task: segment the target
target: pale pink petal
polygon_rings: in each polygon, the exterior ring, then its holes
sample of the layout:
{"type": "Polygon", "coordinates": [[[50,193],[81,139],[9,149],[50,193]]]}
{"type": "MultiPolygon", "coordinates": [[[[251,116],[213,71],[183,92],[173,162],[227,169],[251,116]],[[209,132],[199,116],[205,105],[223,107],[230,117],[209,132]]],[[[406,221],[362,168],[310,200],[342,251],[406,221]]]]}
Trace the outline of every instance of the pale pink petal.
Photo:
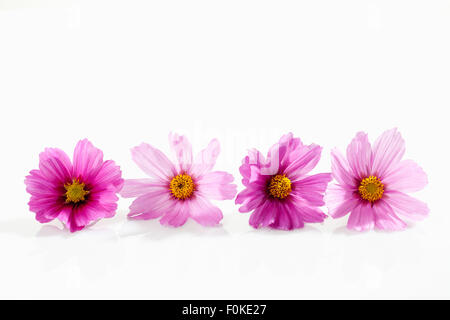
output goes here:
{"type": "Polygon", "coordinates": [[[351,187],[355,187],[357,183],[357,178],[353,175],[353,171],[350,168],[348,162],[339,151],[338,149],[334,149],[331,151],[332,167],[332,176],[336,179],[339,184],[344,185],[351,187]]]}
{"type": "Polygon", "coordinates": [[[235,178],[230,174],[225,172],[215,171],[204,174],[200,179],[196,180],[196,187],[199,193],[204,197],[209,199],[218,200],[222,200],[233,199],[235,196],[237,191],[237,187],[235,184],[231,184],[235,178]]]}
{"type": "Polygon", "coordinates": [[[133,160],[145,173],[151,177],[156,178],[161,181],[169,181],[178,174],[175,167],[169,159],[159,150],[146,143],[142,143],[140,146],[134,147],[131,151],[133,160]]]}
{"type": "Polygon", "coordinates": [[[429,213],[429,209],[427,204],[402,192],[389,192],[384,195],[383,199],[400,215],[408,219],[413,220],[421,220],[425,218],[429,213]]]}
{"type": "Polygon", "coordinates": [[[129,179],[125,180],[124,185],[120,193],[121,197],[128,198],[137,197],[146,193],[150,192],[154,187],[161,188],[165,188],[169,189],[169,182],[156,182],[151,179],[143,179],[129,179]]]}
{"type": "Polygon", "coordinates": [[[130,206],[130,211],[127,216],[132,219],[151,219],[159,217],[165,214],[169,214],[177,200],[173,199],[170,193],[170,191],[165,188],[159,187],[153,187],[150,191],[138,197],[134,200],[130,206]]]}
{"type": "Polygon", "coordinates": [[[213,226],[218,224],[222,219],[223,215],[220,209],[213,205],[207,200],[200,196],[194,197],[194,199],[187,201],[189,206],[189,211],[190,217],[200,224],[204,226],[213,226]]]}
{"type": "Polygon", "coordinates": [[[372,169],[374,174],[379,178],[383,179],[388,171],[392,168],[396,166],[403,156],[405,151],[405,144],[403,139],[395,127],[394,129],[386,131],[378,138],[374,144],[373,149],[373,165],[372,169]]]}
{"type": "Polygon", "coordinates": [[[190,214],[190,210],[188,201],[176,201],[174,204],[166,214],[160,220],[160,224],[168,226],[177,227],[184,225],[187,220],[188,219],[190,214]]]}
{"type": "Polygon", "coordinates": [[[388,172],[382,182],[385,184],[386,189],[404,192],[415,192],[420,190],[424,188],[428,183],[428,179],[426,174],[421,167],[417,165],[414,161],[410,160],[404,160],[399,162],[397,166],[388,172]]]}
{"type": "Polygon", "coordinates": [[[326,205],[328,209],[328,214],[334,218],[339,218],[344,216],[355,208],[360,202],[359,197],[355,196],[353,191],[338,185],[334,184],[330,184],[326,190],[324,198],[326,205]]]}
{"type": "Polygon", "coordinates": [[[358,231],[364,231],[373,229],[375,222],[375,214],[373,208],[369,202],[362,202],[355,207],[352,211],[348,220],[347,227],[348,229],[352,229],[358,231]]]}
{"type": "Polygon", "coordinates": [[[307,201],[310,204],[316,206],[324,206],[323,195],[331,178],[331,174],[327,173],[321,173],[304,178],[293,183],[292,194],[296,195],[307,201]]]}
{"type": "Polygon", "coordinates": [[[55,183],[60,183],[64,184],[66,182],[71,181],[72,173],[72,165],[69,158],[65,152],[59,149],[55,148],[46,148],[44,152],[40,153],[39,158],[39,168],[43,177],[50,182],[55,183]]]}
{"type": "Polygon", "coordinates": [[[284,172],[289,178],[291,181],[295,181],[306,175],[308,173],[315,167],[320,159],[321,155],[322,148],[320,146],[312,144],[303,148],[301,153],[299,153],[297,158],[292,162],[288,165],[284,172]]]}
{"type": "Polygon", "coordinates": [[[169,143],[178,161],[178,172],[186,172],[190,171],[193,162],[192,147],[188,139],[184,136],[179,136],[178,134],[170,133],[169,136],[169,143]]]}
{"type": "Polygon", "coordinates": [[[103,154],[101,150],[93,146],[89,140],[85,139],[78,142],[75,148],[73,156],[73,174],[75,178],[79,178],[82,180],[90,180],[91,178],[96,176],[101,167],[103,163],[103,154]]]}
{"type": "Polygon", "coordinates": [[[367,134],[359,131],[356,136],[351,142],[347,148],[347,158],[349,166],[353,173],[353,176],[361,179],[370,176],[372,165],[372,151],[370,143],[369,143],[367,134]]]}
{"type": "Polygon", "coordinates": [[[205,149],[203,150],[196,156],[190,172],[195,177],[199,177],[208,172],[212,170],[216,162],[217,158],[220,153],[220,145],[217,139],[213,139],[205,149]]]}
{"type": "Polygon", "coordinates": [[[395,213],[391,206],[386,202],[382,199],[375,203],[373,207],[375,214],[375,225],[377,229],[388,230],[401,230],[407,227],[406,223],[399,218],[395,213]]]}

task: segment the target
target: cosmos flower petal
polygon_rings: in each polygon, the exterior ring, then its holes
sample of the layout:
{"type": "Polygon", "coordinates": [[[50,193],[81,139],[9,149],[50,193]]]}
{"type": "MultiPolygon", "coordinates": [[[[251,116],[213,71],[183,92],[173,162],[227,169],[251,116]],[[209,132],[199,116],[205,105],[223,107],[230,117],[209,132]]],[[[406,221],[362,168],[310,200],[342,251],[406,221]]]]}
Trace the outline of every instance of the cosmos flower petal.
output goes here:
{"type": "Polygon", "coordinates": [[[221,200],[234,199],[237,191],[237,187],[235,184],[231,184],[235,178],[230,174],[225,172],[217,171],[214,172],[210,172],[204,175],[198,180],[196,185],[199,193],[204,197],[215,200],[221,200]]]}
{"type": "Polygon", "coordinates": [[[223,215],[220,209],[213,205],[206,199],[201,196],[194,197],[194,199],[187,201],[191,218],[200,224],[204,226],[212,226],[216,225],[223,219],[223,215]]]}
{"type": "Polygon", "coordinates": [[[156,178],[161,181],[165,181],[170,180],[173,176],[177,175],[176,169],[172,162],[159,150],[146,143],[142,143],[140,146],[134,147],[131,151],[133,160],[145,173],[151,177],[156,178]]]}
{"type": "Polygon", "coordinates": [[[283,206],[278,203],[273,202],[273,206],[277,208],[276,210],[277,214],[275,215],[274,220],[269,226],[270,227],[275,229],[286,230],[290,230],[294,229],[294,223],[292,217],[292,216],[296,217],[297,216],[295,213],[289,212],[285,206],[283,206]]]}
{"type": "Polygon", "coordinates": [[[403,156],[405,152],[405,143],[400,133],[399,133],[396,128],[384,132],[375,142],[373,148],[373,174],[382,179],[384,178],[389,169],[397,165],[403,156]]]}
{"type": "Polygon", "coordinates": [[[324,206],[323,195],[331,178],[331,173],[322,173],[320,174],[312,175],[300,180],[296,181],[293,189],[292,194],[296,195],[305,200],[311,205],[318,206],[324,206]]]}
{"type": "Polygon", "coordinates": [[[171,195],[169,191],[166,187],[160,186],[152,186],[150,190],[146,193],[137,197],[131,204],[129,210],[128,217],[132,219],[137,219],[139,215],[144,215],[138,219],[151,219],[156,218],[164,214],[169,213],[169,209],[172,209],[173,200],[171,195]]]}
{"type": "Polygon", "coordinates": [[[54,183],[66,182],[71,179],[72,173],[72,165],[69,158],[65,152],[59,149],[55,148],[46,148],[44,152],[40,153],[39,158],[39,169],[43,177],[48,181],[54,183]]]}
{"type": "Polygon", "coordinates": [[[357,178],[353,175],[353,171],[350,168],[347,160],[343,156],[336,148],[331,151],[332,169],[332,176],[340,185],[344,185],[353,187],[357,178]]]}
{"type": "Polygon", "coordinates": [[[255,228],[267,227],[275,221],[276,216],[278,213],[278,208],[273,202],[269,200],[265,200],[261,205],[255,209],[250,218],[249,224],[255,228]]]}
{"type": "Polygon", "coordinates": [[[186,172],[190,170],[193,162],[192,148],[191,144],[185,136],[181,136],[175,133],[169,133],[169,143],[174,153],[178,162],[178,172],[186,172]]]}
{"type": "Polygon", "coordinates": [[[426,203],[423,202],[402,192],[390,192],[386,194],[385,201],[394,209],[396,213],[410,220],[421,220],[425,218],[429,213],[429,209],[426,203]]]}
{"type": "Polygon", "coordinates": [[[168,226],[177,227],[184,225],[189,217],[190,208],[188,202],[189,201],[177,201],[177,202],[173,204],[170,211],[163,216],[160,220],[160,224],[168,226]]]}
{"type": "Polygon", "coordinates": [[[155,188],[167,188],[167,183],[155,181],[151,179],[146,178],[142,179],[129,179],[125,180],[122,190],[120,191],[120,195],[125,198],[130,198],[139,196],[147,193],[151,191],[155,188]]]}
{"type": "Polygon", "coordinates": [[[213,168],[220,153],[220,145],[218,139],[213,139],[206,148],[196,155],[194,162],[192,167],[191,172],[195,177],[200,177],[204,174],[211,171],[213,168]]]}
{"type": "Polygon", "coordinates": [[[91,177],[95,177],[100,169],[103,163],[103,152],[99,149],[93,146],[89,140],[85,139],[78,142],[75,148],[73,156],[73,168],[74,178],[83,177],[87,180],[91,180],[91,177]]]}
{"type": "Polygon", "coordinates": [[[353,192],[341,186],[333,184],[330,184],[327,189],[325,193],[324,199],[328,209],[328,213],[331,217],[335,218],[339,218],[344,216],[354,209],[359,203],[360,199],[355,196],[353,192]]]}
{"type": "Polygon", "coordinates": [[[124,182],[122,178],[122,173],[119,166],[116,165],[114,161],[110,160],[106,160],[108,161],[103,162],[100,168],[95,176],[91,178],[93,180],[89,181],[93,186],[93,189],[98,190],[101,188],[108,188],[113,185],[115,192],[119,192],[123,186],[124,182]]]}
{"type": "Polygon", "coordinates": [[[390,172],[388,172],[382,182],[390,189],[403,192],[415,192],[423,189],[428,183],[428,179],[426,174],[421,167],[411,160],[403,160],[398,163],[390,172]]]}
{"type": "Polygon", "coordinates": [[[373,207],[375,214],[375,228],[383,230],[401,230],[407,227],[406,223],[397,216],[392,208],[383,198],[376,203],[378,204],[373,207]]]}
{"type": "Polygon", "coordinates": [[[352,229],[358,231],[364,231],[373,229],[375,222],[375,215],[374,210],[371,206],[370,203],[366,203],[360,202],[352,211],[349,217],[347,225],[347,229],[352,229]]]}
{"type": "Polygon", "coordinates": [[[297,157],[287,167],[283,172],[288,175],[291,181],[295,181],[303,177],[307,174],[316,166],[320,159],[321,155],[322,148],[315,144],[302,148],[302,152],[299,152],[297,157]]]}
{"type": "Polygon", "coordinates": [[[353,176],[361,179],[370,175],[372,164],[372,151],[370,143],[369,144],[367,133],[359,132],[349,145],[347,148],[347,157],[349,166],[353,172],[353,176]]]}

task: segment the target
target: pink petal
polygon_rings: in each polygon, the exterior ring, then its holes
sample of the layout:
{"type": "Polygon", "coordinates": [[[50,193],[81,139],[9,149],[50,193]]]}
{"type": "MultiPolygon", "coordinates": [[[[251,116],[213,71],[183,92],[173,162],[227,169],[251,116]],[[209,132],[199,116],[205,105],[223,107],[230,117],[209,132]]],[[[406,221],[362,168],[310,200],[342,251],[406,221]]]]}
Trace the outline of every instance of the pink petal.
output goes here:
{"type": "Polygon", "coordinates": [[[403,160],[398,163],[398,165],[388,172],[383,180],[383,182],[388,190],[398,191],[405,192],[414,192],[418,191],[422,189],[427,185],[428,181],[427,175],[425,173],[414,161],[410,160],[403,160]]]}
{"type": "Polygon", "coordinates": [[[39,164],[39,168],[43,177],[47,180],[53,183],[60,183],[64,184],[66,182],[71,181],[72,171],[72,165],[69,158],[65,152],[59,149],[53,148],[46,148],[44,152],[40,153],[39,157],[40,159],[39,164]]]}
{"type": "Polygon", "coordinates": [[[243,205],[239,208],[239,212],[243,213],[244,212],[249,212],[253,210],[263,204],[266,200],[266,195],[264,191],[265,190],[256,189],[248,187],[239,193],[236,198],[235,201],[236,204],[241,204],[243,205]]]}
{"type": "Polygon", "coordinates": [[[175,167],[169,159],[159,150],[146,143],[142,143],[141,145],[136,147],[131,150],[133,160],[145,173],[151,177],[159,179],[161,181],[170,181],[173,177],[177,175],[175,167]]]}
{"type": "Polygon", "coordinates": [[[271,200],[266,200],[260,207],[256,208],[252,214],[251,215],[249,222],[249,224],[255,228],[266,227],[273,223],[277,214],[278,209],[275,202],[269,201],[271,200]]]}
{"type": "Polygon", "coordinates": [[[293,205],[289,211],[290,211],[291,216],[298,216],[301,221],[310,223],[314,223],[323,222],[326,217],[327,217],[322,211],[315,207],[311,206],[309,206],[306,202],[305,204],[302,200],[294,199],[294,201],[291,201],[292,206],[293,205]]]}
{"type": "Polygon", "coordinates": [[[421,220],[426,217],[429,213],[429,209],[427,204],[402,192],[387,192],[383,198],[398,214],[402,216],[411,220],[421,220]]]}
{"type": "Polygon", "coordinates": [[[373,148],[373,174],[382,179],[383,179],[388,171],[392,168],[396,166],[403,156],[405,151],[405,144],[402,138],[400,133],[394,128],[383,133],[376,141],[373,148]]]}
{"type": "Polygon", "coordinates": [[[355,187],[357,180],[356,176],[354,176],[353,172],[350,168],[348,162],[336,148],[331,151],[332,167],[332,174],[339,184],[344,185],[351,187],[355,187]]]}
{"type": "Polygon", "coordinates": [[[101,167],[103,163],[103,154],[101,150],[93,146],[91,142],[85,139],[78,142],[75,148],[73,158],[73,173],[74,177],[78,178],[82,178],[82,180],[90,180],[91,178],[96,176],[101,167]]]}
{"type": "Polygon", "coordinates": [[[91,178],[92,179],[91,183],[94,190],[102,190],[109,189],[112,185],[117,193],[122,188],[124,181],[122,178],[122,173],[119,166],[118,167],[113,160],[109,160],[102,163],[100,168],[95,177],[91,178]]]}
{"type": "Polygon", "coordinates": [[[334,184],[329,184],[324,197],[326,205],[328,209],[328,214],[334,218],[339,218],[345,215],[354,209],[360,202],[359,198],[355,196],[353,191],[341,186],[334,184]]]}
{"type": "Polygon", "coordinates": [[[198,196],[194,199],[187,201],[189,206],[189,211],[190,217],[200,224],[204,226],[213,226],[218,224],[222,219],[223,215],[220,209],[213,205],[207,200],[202,197],[198,196]]]}
{"type": "Polygon", "coordinates": [[[300,226],[304,226],[304,225],[294,212],[290,212],[286,207],[285,209],[286,206],[278,202],[273,204],[277,209],[276,210],[276,214],[274,218],[274,221],[268,226],[274,229],[285,230],[290,230],[294,229],[294,222],[292,218],[294,218],[298,226],[300,220],[300,226]]]}
{"type": "Polygon", "coordinates": [[[179,172],[188,172],[191,168],[193,161],[192,151],[192,147],[188,139],[184,136],[180,136],[177,134],[169,133],[169,143],[171,147],[175,154],[178,161],[178,166],[179,172]]]}
{"type": "Polygon", "coordinates": [[[234,199],[237,191],[237,186],[230,183],[235,179],[232,175],[225,172],[216,171],[214,172],[210,172],[204,175],[196,181],[196,186],[200,194],[204,197],[209,199],[220,200],[234,199]]]}
{"type": "Polygon", "coordinates": [[[313,145],[303,147],[303,148],[294,161],[290,163],[284,172],[289,178],[291,181],[295,181],[308,173],[315,167],[320,159],[321,155],[322,148],[320,146],[312,144],[313,145]]]}
{"type": "Polygon", "coordinates": [[[189,210],[190,210],[188,201],[176,201],[169,212],[165,214],[163,218],[160,219],[160,224],[168,226],[177,227],[184,225],[185,223],[189,217],[189,210]]]}
{"type": "Polygon", "coordinates": [[[353,176],[359,178],[357,179],[362,179],[366,177],[370,176],[372,165],[372,152],[370,142],[369,144],[367,133],[359,132],[349,145],[347,148],[347,157],[349,165],[353,173],[353,176]]]}
{"type": "Polygon", "coordinates": [[[377,229],[388,230],[399,230],[403,229],[407,226],[405,222],[400,219],[395,213],[391,206],[382,199],[375,203],[373,207],[375,214],[375,225],[377,229]]]}
{"type": "Polygon", "coordinates": [[[156,182],[150,179],[128,179],[124,181],[124,185],[120,193],[121,197],[128,198],[137,197],[144,194],[149,192],[155,188],[153,187],[161,188],[165,188],[163,187],[169,188],[169,184],[166,182],[156,182]]]}
{"type": "Polygon", "coordinates": [[[294,182],[293,187],[292,193],[300,197],[305,200],[310,204],[314,206],[323,206],[324,204],[323,197],[329,181],[331,181],[331,174],[327,173],[323,173],[310,176],[301,180],[294,182]]]}
{"type": "Polygon", "coordinates": [[[199,177],[206,173],[211,171],[215,164],[218,156],[220,152],[220,145],[217,139],[213,139],[206,148],[197,155],[195,159],[192,167],[191,172],[194,177],[199,177]]]}
{"type": "Polygon", "coordinates": [[[353,209],[348,220],[347,227],[349,229],[360,231],[370,230],[374,228],[375,218],[374,210],[369,202],[362,202],[353,209]]]}
{"type": "Polygon", "coordinates": [[[159,217],[165,214],[169,214],[173,210],[174,206],[177,201],[171,195],[169,190],[165,188],[158,187],[154,187],[148,192],[138,197],[134,200],[130,206],[130,211],[127,216],[131,219],[142,219],[140,220],[153,219],[159,217]]]}

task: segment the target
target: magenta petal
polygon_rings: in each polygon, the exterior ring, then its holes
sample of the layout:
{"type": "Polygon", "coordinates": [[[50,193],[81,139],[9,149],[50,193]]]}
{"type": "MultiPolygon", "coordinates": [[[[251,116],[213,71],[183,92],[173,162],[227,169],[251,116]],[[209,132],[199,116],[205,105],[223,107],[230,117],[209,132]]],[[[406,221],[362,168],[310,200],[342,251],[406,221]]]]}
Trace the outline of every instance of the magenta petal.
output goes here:
{"type": "Polygon", "coordinates": [[[191,172],[194,177],[200,177],[204,174],[212,170],[216,162],[217,158],[220,153],[220,145],[217,139],[213,139],[206,148],[199,153],[195,158],[194,162],[192,166],[191,172]]]}
{"type": "Polygon", "coordinates": [[[198,196],[194,199],[188,201],[189,207],[190,217],[200,224],[204,226],[213,226],[218,224],[222,219],[223,215],[220,209],[213,205],[207,200],[198,196]]]}
{"type": "Polygon", "coordinates": [[[188,172],[191,168],[193,161],[192,151],[192,147],[188,139],[184,136],[180,136],[177,134],[169,133],[169,143],[172,149],[173,150],[178,161],[178,172],[188,172]]]}
{"type": "Polygon", "coordinates": [[[375,221],[375,217],[374,210],[371,205],[367,202],[362,202],[353,209],[348,220],[347,227],[348,229],[352,229],[358,231],[364,231],[373,229],[375,221]]]}
{"type": "Polygon", "coordinates": [[[173,177],[177,175],[177,171],[171,161],[159,150],[146,143],[142,143],[140,146],[134,147],[131,151],[133,160],[145,173],[151,177],[159,179],[161,181],[170,181],[173,177]]]}
{"type": "Polygon", "coordinates": [[[124,181],[122,178],[122,173],[119,166],[116,165],[114,161],[108,160],[103,163],[95,176],[91,178],[90,184],[93,186],[93,190],[101,190],[108,189],[112,186],[115,190],[115,192],[119,192],[123,185],[124,181]]]}
{"type": "Polygon", "coordinates": [[[354,176],[360,179],[370,176],[371,171],[372,167],[372,151],[370,143],[369,144],[367,133],[359,132],[349,145],[347,148],[347,159],[354,176]]]}
{"type": "Polygon", "coordinates": [[[103,154],[101,150],[93,146],[89,140],[85,139],[78,142],[75,148],[73,156],[73,173],[75,178],[83,178],[83,180],[88,180],[96,176],[101,167],[103,163],[103,154]]]}
{"type": "Polygon", "coordinates": [[[255,228],[266,227],[273,223],[277,214],[278,209],[275,202],[269,201],[271,200],[266,200],[262,205],[255,209],[250,218],[249,224],[255,228]]]}
{"type": "Polygon", "coordinates": [[[391,206],[386,202],[383,199],[378,201],[373,207],[375,212],[376,219],[375,217],[375,225],[377,229],[388,230],[402,230],[407,226],[405,222],[400,219],[395,213],[391,206]]]}
{"type": "Polygon", "coordinates": [[[405,151],[405,144],[403,139],[395,127],[394,129],[386,131],[378,138],[374,144],[373,149],[373,174],[382,179],[384,179],[385,175],[390,169],[397,165],[403,156],[405,151]]]}
{"type": "Polygon", "coordinates": [[[419,200],[401,192],[390,192],[385,195],[385,201],[400,215],[408,219],[413,220],[421,220],[428,215],[429,211],[427,204],[419,200]]]}
{"type": "MultiPolygon", "coordinates": [[[[296,214],[288,210],[286,205],[283,205],[278,202],[276,204],[274,201],[273,206],[276,207],[276,213],[273,222],[268,226],[274,229],[285,230],[290,230],[294,229],[294,222],[292,218],[294,217],[297,222],[302,220],[301,219],[299,220],[296,214]]],[[[303,226],[303,223],[300,224],[303,226]]]]}
{"type": "Polygon", "coordinates": [[[230,183],[235,179],[232,175],[225,172],[216,171],[214,172],[210,172],[204,175],[198,180],[196,182],[197,189],[200,194],[204,197],[209,199],[220,200],[234,199],[237,191],[237,186],[230,183]]]}
{"type": "Polygon", "coordinates": [[[43,177],[49,182],[58,183],[63,183],[71,181],[72,171],[72,165],[69,158],[65,152],[59,149],[55,148],[46,148],[44,152],[40,153],[39,157],[40,159],[39,164],[39,168],[43,177]]]}
{"type": "Polygon", "coordinates": [[[415,192],[420,190],[424,188],[428,183],[428,179],[426,174],[414,161],[410,160],[403,160],[389,172],[388,172],[383,180],[383,182],[388,189],[397,191],[406,192],[415,192]]]}

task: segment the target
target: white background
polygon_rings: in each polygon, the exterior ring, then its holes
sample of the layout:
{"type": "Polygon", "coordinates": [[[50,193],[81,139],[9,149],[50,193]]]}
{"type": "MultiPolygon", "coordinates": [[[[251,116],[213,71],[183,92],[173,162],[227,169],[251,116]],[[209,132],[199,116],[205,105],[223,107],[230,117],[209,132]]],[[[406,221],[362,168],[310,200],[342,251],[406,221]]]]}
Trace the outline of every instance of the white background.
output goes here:
{"type": "Polygon", "coordinates": [[[1,1],[0,6],[0,136],[1,142],[0,175],[0,298],[131,298],[202,299],[399,298],[450,298],[450,213],[447,205],[450,186],[449,166],[450,48],[450,1],[126,1],[1,1]],[[222,152],[215,168],[233,173],[242,191],[238,167],[248,148],[256,147],[265,153],[281,135],[290,131],[307,143],[315,142],[324,146],[323,157],[315,172],[330,171],[330,148],[337,146],[343,151],[358,130],[367,131],[372,141],[383,131],[398,126],[407,143],[406,157],[416,160],[428,174],[430,184],[415,196],[427,202],[432,212],[426,220],[397,233],[378,232],[356,233],[345,230],[347,217],[306,226],[303,230],[290,232],[252,229],[248,224],[249,214],[239,214],[233,201],[219,202],[225,216],[219,228],[204,228],[191,221],[179,229],[161,227],[158,221],[126,221],[129,199],[120,199],[117,215],[83,231],[70,235],[57,221],[41,226],[28,209],[24,181],[29,170],[38,168],[38,154],[46,147],[59,147],[71,155],[77,140],[86,137],[104,151],[105,159],[114,159],[121,167],[125,178],[145,177],[131,160],[129,149],[145,141],[169,153],[167,137],[171,130],[188,136],[197,152],[216,136],[221,142],[222,152]]]}

